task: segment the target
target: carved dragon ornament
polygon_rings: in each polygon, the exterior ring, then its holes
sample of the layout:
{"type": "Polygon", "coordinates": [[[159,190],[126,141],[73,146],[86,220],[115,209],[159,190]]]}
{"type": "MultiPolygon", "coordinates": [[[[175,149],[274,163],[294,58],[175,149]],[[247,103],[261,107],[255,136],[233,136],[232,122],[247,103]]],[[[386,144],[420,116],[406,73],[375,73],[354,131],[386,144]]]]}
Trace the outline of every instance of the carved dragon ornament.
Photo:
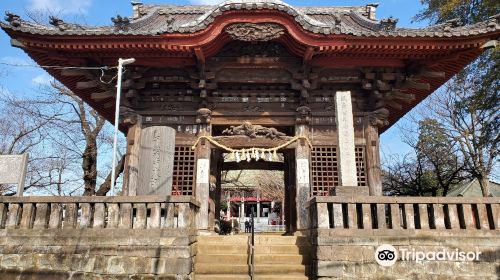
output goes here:
{"type": "Polygon", "coordinates": [[[255,138],[258,136],[263,136],[267,138],[273,139],[280,138],[287,135],[284,133],[280,132],[275,128],[270,128],[264,127],[260,125],[253,125],[249,122],[245,122],[241,125],[237,126],[232,126],[229,128],[224,130],[221,134],[230,135],[243,135],[247,136],[251,138],[255,138]]]}
{"type": "Polygon", "coordinates": [[[272,23],[262,23],[258,24],[250,23],[236,23],[238,24],[233,24],[227,27],[225,30],[234,40],[245,41],[268,41],[279,38],[281,36],[285,33],[285,29],[280,25],[272,23]]]}

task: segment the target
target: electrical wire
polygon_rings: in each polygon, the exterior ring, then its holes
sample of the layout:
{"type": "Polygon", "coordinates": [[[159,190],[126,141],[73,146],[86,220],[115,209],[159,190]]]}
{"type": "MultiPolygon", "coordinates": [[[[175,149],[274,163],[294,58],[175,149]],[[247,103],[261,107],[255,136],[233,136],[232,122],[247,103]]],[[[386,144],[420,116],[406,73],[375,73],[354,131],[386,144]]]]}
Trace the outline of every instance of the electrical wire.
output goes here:
{"type": "MultiPolygon", "coordinates": [[[[70,69],[92,70],[99,70],[101,71],[101,75],[99,78],[100,82],[106,84],[110,84],[116,79],[118,74],[114,76],[108,81],[104,81],[103,78],[105,75],[105,71],[106,71],[119,68],[116,66],[109,67],[111,66],[93,67],[88,67],[66,66],[50,66],[44,65],[26,64],[22,64],[3,62],[0,61],[0,65],[3,65],[17,67],[28,67],[32,68],[51,69],[59,70],[70,69]]],[[[126,70],[126,68],[124,72],[125,74],[126,70]]]]}
{"type": "Polygon", "coordinates": [[[116,66],[111,66],[113,67],[108,66],[94,67],[88,67],[68,66],[49,66],[45,65],[25,64],[18,64],[14,63],[2,62],[0,60],[0,65],[12,66],[17,67],[29,67],[33,68],[52,69],[56,69],[60,70],[65,69],[72,69],[93,70],[109,70],[119,68],[116,66]]]}

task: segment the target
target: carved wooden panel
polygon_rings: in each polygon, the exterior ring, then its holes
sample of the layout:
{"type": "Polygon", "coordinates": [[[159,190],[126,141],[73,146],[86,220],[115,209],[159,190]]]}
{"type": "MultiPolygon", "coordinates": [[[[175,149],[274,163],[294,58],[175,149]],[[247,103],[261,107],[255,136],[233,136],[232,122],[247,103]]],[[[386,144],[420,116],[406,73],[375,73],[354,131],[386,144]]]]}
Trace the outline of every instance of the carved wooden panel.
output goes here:
{"type": "Polygon", "coordinates": [[[175,149],[173,179],[172,195],[194,195],[195,164],[195,151],[189,146],[176,146],[175,149]]]}
{"type": "MultiPolygon", "coordinates": [[[[339,182],[338,159],[337,146],[317,146],[312,149],[311,158],[312,179],[311,196],[328,196],[334,186],[338,186],[339,182]]],[[[365,146],[355,146],[355,154],[357,173],[358,186],[366,186],[367,183],[366,179],[365,158],[365,146]]]]}

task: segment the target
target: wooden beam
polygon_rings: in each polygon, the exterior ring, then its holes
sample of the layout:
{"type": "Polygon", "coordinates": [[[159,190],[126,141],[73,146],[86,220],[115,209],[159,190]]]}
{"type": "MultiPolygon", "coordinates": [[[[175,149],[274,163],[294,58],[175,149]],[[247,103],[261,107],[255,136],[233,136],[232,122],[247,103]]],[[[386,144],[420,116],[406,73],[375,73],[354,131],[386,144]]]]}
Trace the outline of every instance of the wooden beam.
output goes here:
{"type": "Polygon", "coordinates": [[[384,82],[380,80],[376,80],[376,84],[378,89],[384,91],[391,90],[392,87],[387,83],[384,82]]]}
{"type": "Polygon", "coordinates": [[[102,106],[107,109],[110,108],[114,107],[116,105],[115,103],[117,102],[113,101],[108,101],[110,102],[107,102],[102,106]]]}
{"type": "Polygon", "coordinates": [[[416,98],[414,94],[410,94],[395,90],[396,91],[392,91],[391,94],[393,98],[402,100],[407,103],[408,103],[415,100],[415,98],[416,98]]]}
{"type": "Polygon", "coordinates": [[[115,91],[106,91],[102,92],[96,92],[91,94],[91,98],[95,100],[100,100],[108,98],[111,98],[115,96],[115,91]]]}
{"type": "Polygon", "coordinates": [[[222,166],[222,170],[228,171],[226,170],[284,170],[285,166],[286,165],[282,162],[270,162],[262,160],[258,161],[253,160],[249,162],[245,161],[242,161],[238,163],[236,162],[224,162],[222,166]]]}
{"type": "Polygon", "coordinates": [[[315,49],[312,47],[308,47],[306,50],[305,54],[304,55],[304,65],[308,64],[311,59],[312,59],[315,54],[315,49]]]}
{"type": "Polygon", "coordinates": [[[446,77],[446,73],[442,71],[434,71],[423,69],[414,75],[414,77],[420,77],[437,78],[444,78],[446,77]]]}
{"type": "Polygon", "coordinates": [[[390,102],[385,103],[389,106],[393,108],[398,110],[402,110],[403,108],[403,106],[399,103],[395,101],[388,101],[390,102]]]}
{"type": "Polygon", "coordinates": [[[362,80],[362,88],[366,90],[368,90],[372,89],[373,85],[370,81],[366,80],[362,80]]]}
{"type": "Polygon", "coordinates": [[[376,77],[376,73],[370,72],[366,73],[365,74],[365,78],[369,80],[374,80],[376,77]]]}
{"type": "Polygon", "coordinates": [[[205,56],[201,48],[197,47],[199,48],[194,48],[194,51],[197,59],[199,63],[204,65],[206,61],[205,58],[205,56]]]}
{"type": "Polygon", "coordinates": [[[76,88],[79,89],[87,89],[97,87],[101,84],[97,81],[93,80],[90,81],[81,82],[77,82],[76,88]]]}
{"type": "Polygon", "coordinates": [[[430,84],[428,83],[420,83],[410,79],[408,79],[403,83],[402,87],[405,88],[411,88],[421,90],[430,90],[430,84]]]}
{"type": "Polygon", "coordinates": [[[86,76],[86,77],[90,75],[89,71],[88,70],[80,69],[62,69],[61,71],[61,75],[64,76],[69,77],[82,76],[86,76]]]}

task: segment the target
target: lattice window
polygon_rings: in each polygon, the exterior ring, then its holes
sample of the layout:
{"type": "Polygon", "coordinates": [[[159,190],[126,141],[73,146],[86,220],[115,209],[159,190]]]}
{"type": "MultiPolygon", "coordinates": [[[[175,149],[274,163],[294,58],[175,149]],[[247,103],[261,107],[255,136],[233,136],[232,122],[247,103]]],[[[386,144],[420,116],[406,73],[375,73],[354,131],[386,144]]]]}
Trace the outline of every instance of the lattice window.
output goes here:
{"type": "Polygon", "coordinates": [[[172,195],[194,195],[195,164],[195,152],[188,146],[176,146],[175,149],[174,163],[173,174],[173,180],[172,195]]]}
{"type": "Polygon", "coordinates": [[[338,185],[338,176],[337,147],[333,146],[329,146],[325,147],[314,147],[312,151],[311,157],[312,169],[312,183],[311,196],[327,196],[333,187],[338,185]]]}
{"type": "Polygon", "coordinates": [[[367,186],[367,180],[365,164],[365,147],[363,146],[356,146],[355,149],[355,158],[356,162],[357,178],[358,186],[367,186]]]}
{"type": "MultiPolygon", "coordinates": [[[[321,147],[313,147],[311,157],[312,181],[311,194],[313,196],[325,196],[330,194],[330,189],[335,186],[339,185],[338,155],[336,146],[325,146],[321,147]]],[[[365,150],[364,146],[355,146],[355,155],[357,172],[358,182],[358,186],[367,186],[366,178],[365,157],[365,150]]]]}

